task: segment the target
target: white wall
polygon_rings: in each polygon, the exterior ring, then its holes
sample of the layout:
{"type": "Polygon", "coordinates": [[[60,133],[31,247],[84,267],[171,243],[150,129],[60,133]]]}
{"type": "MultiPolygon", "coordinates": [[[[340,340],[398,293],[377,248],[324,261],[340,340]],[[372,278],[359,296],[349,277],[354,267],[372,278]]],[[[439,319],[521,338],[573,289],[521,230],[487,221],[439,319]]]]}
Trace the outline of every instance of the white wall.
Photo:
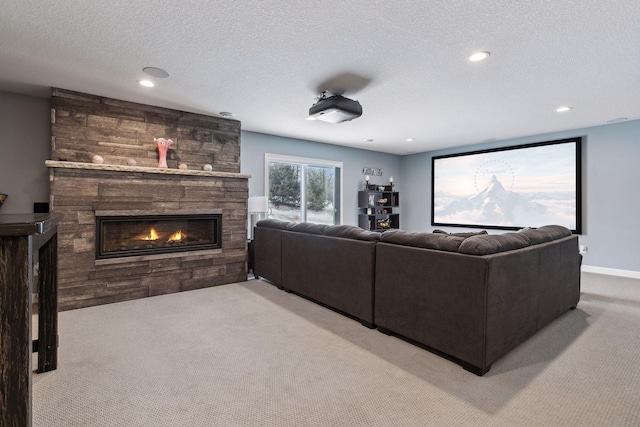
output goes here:
{"type": "Polygon", "coordinates": [[[583,218],[583,228],[579,243],[588,247],[588,252],[584,255],[583,264],[587,266],[629,271],[640,272],[640,250],[636,246],[640,233],[640,198],[637,193],[640,182],[640,120],[540,135],[418,154],[403,157],[401,163],[405,181],[403,214],[405,219],[404,228],[414,231],[421,230],[428,231],[434,228],[431,224],[431,160],[433,156],[485,149],[583,136],[582,156],[583,218]]]}
{"type": "Polygon", "coordinates": [[[49,202],[49,192],[48,169],[44,164],[45,160],[50,158],[51,152],[50,139],[50,99],[27,96],[0,91],[0,192],[8,194],[8,198],[0,209],[0,214],[21,213],[33,213],[33,202],[49,202]]]}

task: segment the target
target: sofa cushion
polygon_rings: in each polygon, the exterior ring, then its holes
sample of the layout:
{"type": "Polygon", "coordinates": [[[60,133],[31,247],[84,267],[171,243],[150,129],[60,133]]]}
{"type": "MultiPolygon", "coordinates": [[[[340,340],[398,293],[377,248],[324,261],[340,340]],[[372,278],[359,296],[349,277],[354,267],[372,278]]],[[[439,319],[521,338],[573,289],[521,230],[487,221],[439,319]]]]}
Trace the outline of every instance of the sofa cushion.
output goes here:
{"type": "Polygon", "coordinates": [[[547,225],[539,228],[527,228],[517,231],[520,233],[528,237],[532,245],[538,244],[550,241],[559,239],[571,235],[571,231],[563,226],[555,225],[547,225]]]}
{"type": "Polygon", "coordinates": [[[423,232],[410,233],[402,230],[390,230],[383,233],[379,240],[382,242],[414,247],[439,250],[453,252],[457,252],[460,245],[465,239],[459,236],[454,236],[446,234],[438,234],[423,232]]]}
{"type": "Polygon", "coordinates": [[[445,234],[453,236],[464,237],[464,238],[471,237],[477,235],[484,235],[488,234],[486,230],[483,230],[475,232],[447,232],[443,230],[436,229],[432,231],[434,232],[433,233],[441,234],[445,234]]]}
{"type": "Polygon", "coordinates": [[[279,219],[268,218],[258,221],[256,224],[257,227],[262,227],[285,230],[290,228],[295,224],[288,221],[279,220],[279,219]]]}
{"type": "Polygon", "coordinates": [[[459,247],[458,252],[473,255],[485,255],[512,250],[523,248],[531,245],[529,238],[523,233],[516,233],[512,232],[503,234],[491,235],[479,235],[470,237],[464,240],[459,247]]]}
{"type": "Polygon", "coordinates": [[[558,225],[544,225],[546,226],[539,227],[538,230],[544,231],[549,233],[553,235],[554,239],[558,239],[572,235],[572,232],[568,228],[558,225]]]}
{"type": "Polygon", "coordinates": [[[290,231],[301,232],[305,233],[322,235],[327,227],[328,226],[324,224],[308,223],[302,222],[304,223],[295,223],[287,229],[290,231]]]}
{"type": "Polygon", "coordinates": [[[517,232],[528,237],[532,245],[534,245],[546,242],[552,240],[550,233],[540,232],[539,230],[532,228],[523,229],[517,232]]]}
{"type": "Polygon", "coordinates": [[[348,238],[357,240],[372,241],[379,241],[380,237],[380,233],[365,230],[359,227],[352,225],[338,225],[334,226],[327,226],[324,231],[324,235],[333,237],[348,238]]]}

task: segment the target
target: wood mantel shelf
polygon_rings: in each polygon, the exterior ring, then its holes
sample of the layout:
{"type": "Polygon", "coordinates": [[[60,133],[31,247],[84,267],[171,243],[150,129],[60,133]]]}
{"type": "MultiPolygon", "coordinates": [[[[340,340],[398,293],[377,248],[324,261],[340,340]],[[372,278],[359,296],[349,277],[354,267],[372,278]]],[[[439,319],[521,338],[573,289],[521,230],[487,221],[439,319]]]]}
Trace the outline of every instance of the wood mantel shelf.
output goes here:
{"type": "Polygon", "coordinates": [[[223,178],[250,179],[252,175],[227,172],[222,172],[198,170],[180,169],[132,166],[105,164],[99,164],[78,162],[46,160],[45,165],[50,168],[79,169],[90,170],[113,171],[118,171],[136,173],[149,173],[173,175],[181,175],[198,176],[223,178]]]}

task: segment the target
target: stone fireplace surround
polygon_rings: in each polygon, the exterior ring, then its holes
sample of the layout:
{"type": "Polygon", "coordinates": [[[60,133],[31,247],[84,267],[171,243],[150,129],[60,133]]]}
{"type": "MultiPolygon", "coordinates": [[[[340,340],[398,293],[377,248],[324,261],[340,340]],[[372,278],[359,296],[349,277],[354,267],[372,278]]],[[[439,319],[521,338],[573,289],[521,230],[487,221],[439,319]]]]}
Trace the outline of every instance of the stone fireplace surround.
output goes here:
{"type": "Polygon", "coordinates": [[[242,281],[247,277],[247,240],[246,229],[248,186],[248,175],[239,174],[240,127],[237,121],[188,113],[54,89],[52,100],[52,160],[45,161],[50,173],[50,204],[52,212],[65,214],[58,228],[58,304],[60,311],[242,281]],[[96,216],[189,215],[220,214],[222,218],[221,248],[102,259],[96,259],[96,216]],[[172,156],[168,157],[169,169],[158,169],[153,136],[174,139],[172,156]],[[90,163],[93,154],[104,156],[104,164],[90,163]],[[135,158],[140,166],[126,166],[127,158],[135,158]],[[188,169],[176,169],[177,161],[186,161],[188,169]],[[201,168],[207,163],[213,165],[213,171],[205,171],[201,168]]]}

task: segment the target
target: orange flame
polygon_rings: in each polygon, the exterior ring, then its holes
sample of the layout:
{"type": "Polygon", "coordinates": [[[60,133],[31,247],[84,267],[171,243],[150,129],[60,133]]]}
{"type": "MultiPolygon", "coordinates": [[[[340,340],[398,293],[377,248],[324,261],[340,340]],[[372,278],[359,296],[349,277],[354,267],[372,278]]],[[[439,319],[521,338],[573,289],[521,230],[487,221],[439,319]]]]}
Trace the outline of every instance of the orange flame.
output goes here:
{"type": "Polygon", "coordinates": [[[177,232],[170,236],[168,240],[167,240],[168,242],[173,241],[178,241],[182,240],[185,236],[181,231],[177,231],[177,232]]]}
{"type": "Polygon", "coordinates": [[[151,228],[150,233],[148,236],[144,236],[143,240],[148,240],[146,241],[152,240],[156,240],[158,239],[158,235],[154,228],[151,228]]]}

